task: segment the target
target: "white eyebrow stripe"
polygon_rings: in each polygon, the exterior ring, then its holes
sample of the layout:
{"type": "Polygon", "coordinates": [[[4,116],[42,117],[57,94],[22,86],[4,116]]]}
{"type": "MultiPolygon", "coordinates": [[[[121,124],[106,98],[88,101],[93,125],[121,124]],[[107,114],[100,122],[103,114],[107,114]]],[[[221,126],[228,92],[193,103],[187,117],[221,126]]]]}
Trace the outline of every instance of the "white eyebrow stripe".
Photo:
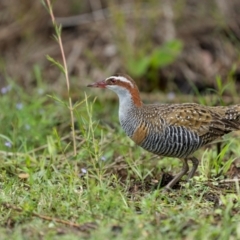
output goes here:
{"type": "Polygon", "coordinates": [[[112,77],[109,77],[105,80],[107,80],[111,78],[115,78],[113,79],[119,80],[123,82],[129,83],[132,88],[134,87],[134,86],[131,81],[130,81],[126,78],[122,76],[110,76],[112,77]]]}

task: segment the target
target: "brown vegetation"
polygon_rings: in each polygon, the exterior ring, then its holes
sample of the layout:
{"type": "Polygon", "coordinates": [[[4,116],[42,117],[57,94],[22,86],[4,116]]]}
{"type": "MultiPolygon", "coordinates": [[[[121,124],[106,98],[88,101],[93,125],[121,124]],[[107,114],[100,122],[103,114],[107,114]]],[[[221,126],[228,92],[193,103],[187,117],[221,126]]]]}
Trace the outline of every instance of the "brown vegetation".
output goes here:
{"type": "MultiPolygon", "coordinates": [[[[115,4],[105,1],[93,1],[87,0],[79,2],[73,0],[65,2],[56,2],[54,6],[54,12],[58,22],[63,28],[63,40],[67,58],[70,75],[78,79],[76,85],[85,86],[89,79],[98,79],[120,71],[127,72],[126,60],[130,55],[137,59],[141,51],[145,55],[149,49],[153,51],[165,42],[176,38],[182,40],[184,48],[174,63],[156,70],[157,81],[152,84],[147,84],[150,69],[142,76],[137,79],[141,85],[142,91],[152,91],[155,87],[166,91],[173,90],[189,93],[192,88],[191,83],[195,84],[201,92],[208,87],[216,87],[216,76],[220,75],[226,84],[228,75],[232,70],[235,80],[240,81],[239,43],[240,37],[240,16],[238,12],[240,8],[240,2],[236,0],[228,1],[221,0],[211,1],[198,1],[194,0],[182,1],[134,1],[119,1],[115,4]],[[149,45],[145,54],[145,45],[149,45]]],[[[39,1],[26,0],[23,5],[16,4],[14,0],[3,0],[0,4],[1,13],[0,26],[0,38],[1,60],[0,87],[5,85],[8,76],[27,87],[33,86],[37,83],[32,68],[36,64],[41,67],[43,79],[53,86],[61,89],[59,71],[44,58],[47,54],[57,59],[61,59],[59,49],[52,36],[54,32],[49,15],[39,1]]]]}

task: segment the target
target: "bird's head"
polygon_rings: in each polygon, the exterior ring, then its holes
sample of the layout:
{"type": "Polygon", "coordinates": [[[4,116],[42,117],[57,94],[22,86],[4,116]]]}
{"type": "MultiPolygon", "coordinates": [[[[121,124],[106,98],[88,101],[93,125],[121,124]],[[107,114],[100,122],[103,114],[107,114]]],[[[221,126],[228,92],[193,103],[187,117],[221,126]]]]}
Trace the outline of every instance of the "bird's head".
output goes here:
{"type": "Polygon", "coordinates": [[[87,87],[102,88],[106,88],[111,90],[115,92],[119,97],[119,98],[123,98],[127,96],[131,96],[136,105],[141,105],[142,103],[140,99],[139,92],[138,88],[136,84],[132,78],[126,75],[120,74],[122,75],[118,74],[107,78],[104,80],[98,81],[94,83],[87,85],[87,87]]]}

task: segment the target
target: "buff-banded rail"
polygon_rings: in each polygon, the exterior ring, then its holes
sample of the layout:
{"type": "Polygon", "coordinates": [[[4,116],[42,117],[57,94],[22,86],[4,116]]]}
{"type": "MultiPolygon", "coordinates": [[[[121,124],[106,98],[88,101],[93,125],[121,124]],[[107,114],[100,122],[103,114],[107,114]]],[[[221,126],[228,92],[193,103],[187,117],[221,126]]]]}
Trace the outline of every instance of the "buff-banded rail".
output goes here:
{"type": "Polygon", "coordinates": [[[161,156],[174,157],[182,160],[183,166],[180,172],[166,185],[166,189],[171,189],[184,175],[188,173],[188,179],[193,177],[197,169],[199,162],[192,154],[201,147],[226,134],[240,129],[240,105],[224,106],[214,106],[216,107],[205,106],[193,103],[173,104],[144,104],[141,99],[139,91],[135,81],[126,75],[116,75],[88,85],[88,87],[105,88],[112,90],[118,95],[119,101],[119,120],[122,127],[126,134],[138,145],[150,152],[161,156]],[[192,167],[189,172],[188,160],[192,162],[192,167]]]}

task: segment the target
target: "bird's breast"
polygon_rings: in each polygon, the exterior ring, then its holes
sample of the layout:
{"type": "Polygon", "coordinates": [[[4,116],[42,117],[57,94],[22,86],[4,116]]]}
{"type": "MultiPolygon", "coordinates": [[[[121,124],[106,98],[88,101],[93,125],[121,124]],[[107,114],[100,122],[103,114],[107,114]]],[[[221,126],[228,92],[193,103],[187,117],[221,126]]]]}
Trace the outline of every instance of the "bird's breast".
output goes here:
{"type": "Polygon", "coordinates": [[[131,137],[131,138],[137,145],[141,145],[145,140],[148,136],[149,134],[147,126],[144,124],[139,124],[135,129],[131,137]]]}

